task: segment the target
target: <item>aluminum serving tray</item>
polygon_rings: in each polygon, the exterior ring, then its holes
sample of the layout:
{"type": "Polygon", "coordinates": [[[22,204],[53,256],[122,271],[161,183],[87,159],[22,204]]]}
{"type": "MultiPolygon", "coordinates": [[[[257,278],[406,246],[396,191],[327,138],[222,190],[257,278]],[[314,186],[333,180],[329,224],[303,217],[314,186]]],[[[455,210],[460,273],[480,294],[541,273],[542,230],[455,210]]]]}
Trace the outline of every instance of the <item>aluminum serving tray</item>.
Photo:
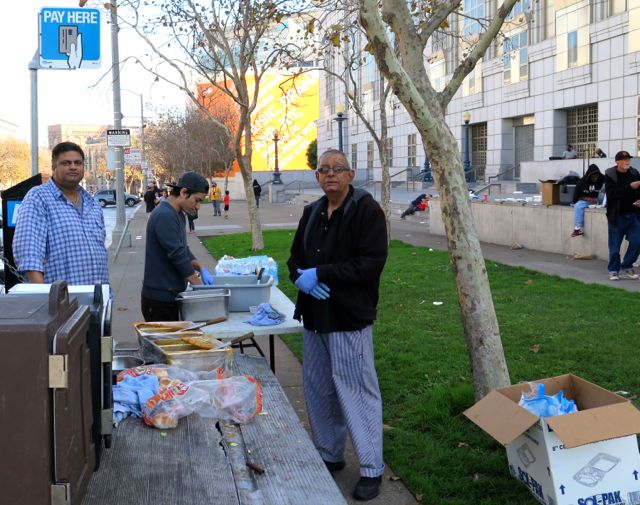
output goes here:
{"type": "MultiPolygon", "coordinates": [[[[139,340],[141,351],[145,361],[156,363],[165,363],[174,366],[194,371],[210,371],[218,368],[225,369],[230,369],[233,354],[230,346],[222,349],[203,349],[188,343],[179,338],[153,339],[140,336],[139,340]]],[[[213,344],[220,343],[218,340],[213,340],[213,344]]]]}
{"type": "Polygon", "coordinates": [[[181,319],[197,322],[222,317],[228,318],[229,314],[229,309],[230,289],[210,289],[201,291],[187,291],[180,293],[176,299],[179,303],[181,319]]]}

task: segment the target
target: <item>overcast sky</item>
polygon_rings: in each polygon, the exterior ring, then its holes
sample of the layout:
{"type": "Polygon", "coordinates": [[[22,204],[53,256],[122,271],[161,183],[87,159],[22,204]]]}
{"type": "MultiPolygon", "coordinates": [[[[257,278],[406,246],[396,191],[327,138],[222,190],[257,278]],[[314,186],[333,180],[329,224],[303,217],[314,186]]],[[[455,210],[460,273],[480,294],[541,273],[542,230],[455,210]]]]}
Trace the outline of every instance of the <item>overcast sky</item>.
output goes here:
{"type": "MultiPolygon", "coordinates": [[[[86,7],[99,8],[101,17],[101,65],[100,69],[58,70],[38,70],[39,146],[48,146],[47,126],[60,123],[113,124],[111,74],[111,42],[109,13],[101,6],[103,2],[89,1],[86,7]]],[[[78,8],[78,0],[20,0],[6,3],[0,21],[0,41],[2,45],[2,92],[0,96],[0,119],[17,125],[18,137],[30,140],[31,122],[31,80],[28,65],[38,47],[38,13],[44,7],[78,8]]],[[[145,116],[153,116],[156,109],[163,106],[184,106],[184,96],[174,87],[154,82],[155,78],[140,69],[138,65],[128,62],[121,69],[121,87],[143,95],[145,104],[145,116]]],[[[140,98],[132,93],[122,91],[122,102],[123,124],[139,127],[140,107],[140,98]]],[[[146,48],[136,35],[123,29],[119,34],[120,61],[132,55],[142,55],[146,48]]]]}

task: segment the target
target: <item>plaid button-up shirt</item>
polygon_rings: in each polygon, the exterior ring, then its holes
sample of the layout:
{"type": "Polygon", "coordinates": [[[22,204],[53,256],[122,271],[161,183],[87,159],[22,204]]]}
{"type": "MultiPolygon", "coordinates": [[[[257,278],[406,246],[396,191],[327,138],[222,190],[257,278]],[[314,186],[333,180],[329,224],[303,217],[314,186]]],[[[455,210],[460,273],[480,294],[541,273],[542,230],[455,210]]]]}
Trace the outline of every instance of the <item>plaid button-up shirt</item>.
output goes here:
{"type": "Polygon", "coordinates": [[[46,183],[31,189],[27,194],[19,208],[13,244],[13,252],[17,268],[22,273],[29,271],[44,272],[45,283],[51,283],[58,280],[67,280],[69,285],[82,285],[99,283],[108,283],[108,257],[105,245],[106,233],[102,209],[92,196],[80,187],[79,192],[82,202],[82,213],[68,200],[54,182],[53,178],[46,183]]]}

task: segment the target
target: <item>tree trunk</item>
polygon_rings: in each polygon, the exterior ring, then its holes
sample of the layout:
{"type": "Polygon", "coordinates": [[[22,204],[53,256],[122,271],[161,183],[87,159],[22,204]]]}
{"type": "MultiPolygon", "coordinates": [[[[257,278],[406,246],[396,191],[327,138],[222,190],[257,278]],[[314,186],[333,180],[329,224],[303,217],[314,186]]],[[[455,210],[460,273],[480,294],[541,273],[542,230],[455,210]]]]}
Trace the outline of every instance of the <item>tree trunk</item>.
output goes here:
{"type": "Polygon", "coordinates": [[[437,139],[421,130],[422,139],[432,165],[432,170],[439,193],[442,216],[446,232],[450,259],[456,283],[457,293],[473,376],[473,380],[476,399],[480,399],[493,389],[509,385],[510,381],[491,293],[487,272],[483,256],[474,226],[463,166],[456,140],[445,125],[438,125],[440,130],[437,139]]]}

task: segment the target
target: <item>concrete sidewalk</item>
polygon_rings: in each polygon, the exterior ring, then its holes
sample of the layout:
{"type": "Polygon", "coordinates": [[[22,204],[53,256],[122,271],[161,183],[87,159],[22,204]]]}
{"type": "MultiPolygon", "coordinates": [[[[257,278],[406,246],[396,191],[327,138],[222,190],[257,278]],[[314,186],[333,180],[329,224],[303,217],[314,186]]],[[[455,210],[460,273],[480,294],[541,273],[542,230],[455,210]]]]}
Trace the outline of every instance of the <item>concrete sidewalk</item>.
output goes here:
{"type": "MultiPolygon", "coordinates": [[[[132,248],[122,248],[116,261],[110,263],[110,276],[114,294],[113,333],[120,350],[137,348],[137,339],[130,323],[143,320],[140,310],[140,292],[144,269],[145,229],[148,216],[141,207],[134,216],[129,227],[132,237],[132,248]]],[[[640,291],[640,281],[609,282],[605,262],[600,260],[582,261],[563,256],[526,249],[515,250],[502,246],[483,244],[484,258],[515,266],[522,266],[561,277],[572,278],[588,283],[603,284],[633,291],[640,291]]],[[[211,204],[203,205],[195,222],[196,234],[187,235],[191,250],[204,266],[212,269],[216,263],[200,241],[207,237],[213,237],[223,242],[225,234],[249,231],[248,213],[245,201],[231,201],[229,219],[214,217],[211,204]]],[[[307,428],[308,424],[302,390],[302,373],[300,363],[280,339],[276,339],[276,374],[294,408],[307,428]]],[[[416,245],[442,250],[446,249],[446,238],[427,234],[424,221],[391,219],[392,238],[416,245]]],[[[263,200],[259,210],[263,229],[278,228],[295,228],[302,213],[302,207],[288,204],[269,204],[263,200]]],[[[417,504],[416,500],[400,481],[390,481],[391,471],[388,467],[380,496],[370,502],[374,505],[400,505],[417,504]]],[[[349,503],[359,503],[350,497],[359,476],[358,465],[353,451],[349,447],[346,469],[334,474],[337,483],[349,503]]],[[[281,264],[281,275],[287,274],[281,264]]],[[[114,257],[112,245],[110,257],[114,257]]],[[[265,337],[264,350],[268,346],[265,337]]]]}

